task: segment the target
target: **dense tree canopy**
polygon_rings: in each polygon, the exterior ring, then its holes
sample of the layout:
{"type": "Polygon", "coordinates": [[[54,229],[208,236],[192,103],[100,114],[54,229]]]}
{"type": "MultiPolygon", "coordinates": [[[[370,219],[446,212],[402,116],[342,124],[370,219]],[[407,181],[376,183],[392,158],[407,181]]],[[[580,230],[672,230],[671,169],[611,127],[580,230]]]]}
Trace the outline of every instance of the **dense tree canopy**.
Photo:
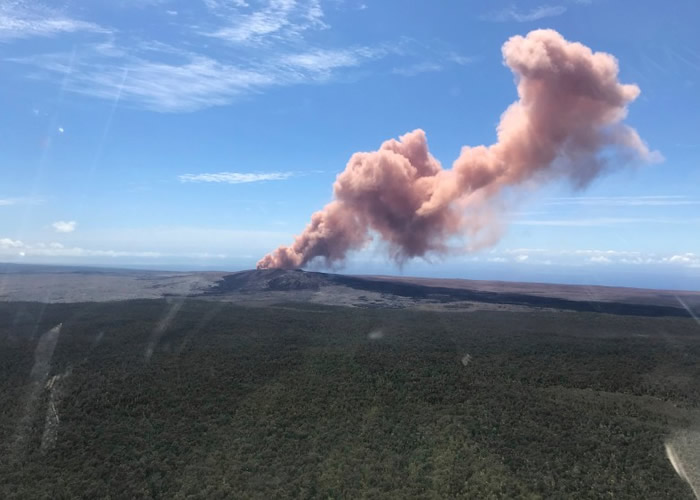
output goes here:
{"type": "Polygon", "coordinates": [[[690,489],[676,476],[664,453],[664,441],[674,430],[690,427],[700,400],[700,340],[695,322],[681,318],[647,318],[571,312],[443,312],[341,308],[291,304],[252,309],[219,302],[177,300],[74,304],[5,303],[0,310],[0,498],[30,498],[186,498],[361,498],[693,498],[690,489]],[[35,367],[43,334],[62,323],[45,378],[35,367]]]}

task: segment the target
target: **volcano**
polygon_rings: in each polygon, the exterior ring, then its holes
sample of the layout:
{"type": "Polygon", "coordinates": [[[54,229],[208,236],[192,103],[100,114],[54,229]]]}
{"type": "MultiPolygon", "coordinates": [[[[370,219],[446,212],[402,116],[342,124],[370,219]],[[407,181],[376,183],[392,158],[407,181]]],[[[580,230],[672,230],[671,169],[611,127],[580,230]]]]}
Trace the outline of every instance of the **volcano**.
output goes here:
{"type": "MultiPolygon", "coordinates": [[[[549,309],[645,316],[688,316],[687,310],[679,306],[675,293],[631,288],[488,281],[380,276],[359,276],[306,271],[299,269],[258,269],[242,271],[225,275],[215,285],[205,292],[206,296],[224,298],[270,296],[289,301],[308,301],[334,305],[352,305],[358,307],[409,307],[429,304],[448,308],[496,306],[503,308],[549,309]]],[[[700,302],[700,294],[692,294],[691,303],[700,302]]]]}

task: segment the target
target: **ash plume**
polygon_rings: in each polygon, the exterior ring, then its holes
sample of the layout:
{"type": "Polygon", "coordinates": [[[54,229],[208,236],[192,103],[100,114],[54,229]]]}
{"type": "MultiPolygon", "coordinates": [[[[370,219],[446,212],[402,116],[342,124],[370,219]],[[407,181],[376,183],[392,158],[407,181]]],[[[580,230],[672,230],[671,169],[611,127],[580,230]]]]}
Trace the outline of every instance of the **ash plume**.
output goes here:
{"type": "MultiPolygon", "coordinates": [[[[500,227],[500,217],[489,208],[508,187],[541,184],[551,179],[566,178],[577,188],[585,186],[609,166],[639,161],[654,161],[661,155],[650,151],[634,129],[622,123],[627,114],[627,105],[640,95],[637,85],[619,83],[617,59],[610,54],[592,51],[582,44],[567,41],[555,30],[535,30],[524,36],[512,36],[502,47],[503,61],[515,75],[519,97],[501,116],[497,129],[497,142],[489,146],[464,146],[451,169],[445,169],[429,152],[425,132],[419,129],[383,143],[378,151],[354,153],[343,172],[338,175],[333,187],[334,199],[321,210],[314,213],[309,224],[290,246],[282,246],[260,260],[257,268],[298,268],[319,257],[328,265],[343,260],[348,251],[363,248],[375,233],[386,243],[391,257],[401,262],[409,258],[448,251],[448,240],[455,235],[473,236],[490,227],[500,227]]],[[[495,230],[486,244],[495,244],[498,234],[495,230]]]]}

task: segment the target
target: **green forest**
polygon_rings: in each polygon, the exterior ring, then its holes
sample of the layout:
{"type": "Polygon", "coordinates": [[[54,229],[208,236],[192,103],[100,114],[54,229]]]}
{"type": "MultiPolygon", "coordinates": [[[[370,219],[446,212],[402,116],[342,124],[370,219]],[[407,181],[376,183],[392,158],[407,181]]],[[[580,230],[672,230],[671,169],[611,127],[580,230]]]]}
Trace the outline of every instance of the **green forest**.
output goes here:
{"type": "Polygon", "coordinates": [[[568,498],[693,499],[691,489],[677,476],[665,454],[664,442],[676,430],[690,428],[698,421],[700,398],[700,330],[691,318],[621,316],[578,312],[447,312],[348,308],[289,303],[265,307],[244,307],[217,301],[171,299],[72,304],[0,303],[0,498],[324,498],[568,498]]]}

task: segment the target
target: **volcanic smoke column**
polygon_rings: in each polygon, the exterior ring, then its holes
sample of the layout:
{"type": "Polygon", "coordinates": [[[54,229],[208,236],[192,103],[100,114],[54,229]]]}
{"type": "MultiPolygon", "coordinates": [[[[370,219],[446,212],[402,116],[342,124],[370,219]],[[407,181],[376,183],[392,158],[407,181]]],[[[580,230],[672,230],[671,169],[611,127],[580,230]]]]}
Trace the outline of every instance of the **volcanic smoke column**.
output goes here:
{"type": "Polygon", "coordinates": [[[484,218],[473,214],[498,197],[504,187],[546,182],[550,179],[565,177],[577,187],[583,187],[610,165],[620,165],[638,161],[653,161],[661,156],[655,152],[650,152],[635,130],[622,123],[627,113],[627,105],[639,96],[638,86],[618,82],[618,61],[610,54],[592,51],[582,44],[569,42],[554,30],[535,30],[525,36],[513,36],[502,47],[504,62],[515,75],[519,99],[506,109],[497,128],[498,142],[489,146],[464,146],[452,169],[446,169],[429,153],[425,133],[419,129],[383,143],[377,152],[356,152],[333,184],[334,200],[312,216],[311,221],[291,246],[282,246],[258,261],[257,268],[298,268],[319,256],[329,264],[343,259],[348,251],[361,248],[368,242],[372,231],[385,241],[393,258],[400,261],[413,257],[446,252],[448,238],[458,234],[475,234],[484,224],[484,218]]]}

